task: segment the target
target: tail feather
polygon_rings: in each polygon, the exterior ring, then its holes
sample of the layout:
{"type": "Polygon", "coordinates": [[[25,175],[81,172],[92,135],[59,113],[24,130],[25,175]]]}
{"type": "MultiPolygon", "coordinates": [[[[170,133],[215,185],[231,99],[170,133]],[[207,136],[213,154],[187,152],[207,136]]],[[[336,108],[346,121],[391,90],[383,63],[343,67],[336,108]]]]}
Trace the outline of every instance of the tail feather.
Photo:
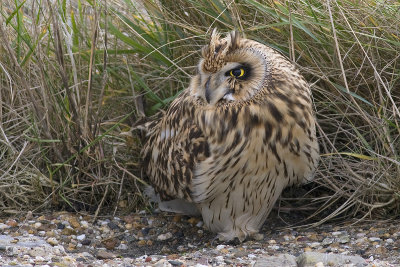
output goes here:
{"type": "Polygon", "coordinates": [[[201,214],[196,204],[183,199],[176,199],[168,201],[161,201],[160,197],[156,193],[153,187],[149,186],[145,188],[144,193],[149,199],[151,202],[158,203],[159,209],[163,211],[183,214],[193,216],[197,216],[201,215],[201,214]]]}

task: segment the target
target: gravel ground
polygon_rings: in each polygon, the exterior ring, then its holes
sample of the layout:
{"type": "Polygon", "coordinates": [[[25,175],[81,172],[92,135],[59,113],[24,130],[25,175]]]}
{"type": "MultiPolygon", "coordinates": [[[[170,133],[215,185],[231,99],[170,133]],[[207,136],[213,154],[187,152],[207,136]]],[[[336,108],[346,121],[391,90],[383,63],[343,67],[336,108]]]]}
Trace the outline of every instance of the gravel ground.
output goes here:
{"type": "Polygon", "coordinates": [[[200,218],[161,213],[157,214],[148,214],[144,212],[127,216],[98,219],[95,223],[91,223],[93,217],[64,212],[60,212],[47,215],[35,216],[29,213],[19,219],[13,218],[0,219],[0,266],[198,266],[344,266],[400,266],[400,225],[398,221],[392,221],[388,223],[378,222],[353,226],[349,223],[342,226],[324,225],[310,229],[283,229],[281,220],[275,219],[268,220],[257,239],[241,243],[237,242],[224,243],[214,239],[215,235],[205,230],[200,218]]]}

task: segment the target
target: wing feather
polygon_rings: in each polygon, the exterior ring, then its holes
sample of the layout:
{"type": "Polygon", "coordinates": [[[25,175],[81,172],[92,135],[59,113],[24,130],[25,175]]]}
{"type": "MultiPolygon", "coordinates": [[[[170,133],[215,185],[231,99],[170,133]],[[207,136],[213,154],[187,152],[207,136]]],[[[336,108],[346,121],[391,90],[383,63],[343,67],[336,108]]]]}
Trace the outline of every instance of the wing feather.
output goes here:
{"type": "Polygon", "coordinates": [[[202,130],[195,123],[193,118],[194,112],[194,104],[193,99],[189,96],[188,91],[184,91],[178,98],[173,101],[166,113],[156,125],[153,125],[153,129],[149,129],[147,136],[147,140],[142,150],[143,166],[149,179],[155,190],[160,196],[161,200],[169,200],[179,198],[192,201],[191,191],[195,165],[209,157],[209,145],[202,130]]]}

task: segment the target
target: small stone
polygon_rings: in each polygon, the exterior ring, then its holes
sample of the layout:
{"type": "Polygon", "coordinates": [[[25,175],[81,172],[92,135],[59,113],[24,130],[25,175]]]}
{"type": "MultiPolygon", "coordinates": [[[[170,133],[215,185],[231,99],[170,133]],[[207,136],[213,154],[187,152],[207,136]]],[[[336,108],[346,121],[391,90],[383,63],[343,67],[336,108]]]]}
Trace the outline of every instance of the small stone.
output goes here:
{"type": "Polygon", "coordinates": [[[146,257],[145,262],[151,262],[152,260],[152,258],[150,257],[146,257]]]}
{"type": "Polygon", "coordinates": [[[248,254],[249,253],[244,250],[240,251],[239,251],[235,253],[234,252],[234,256],[238,258],[245,257],[248,255],[248,254]]]}
{"type": "Polygon", "coordinates": [[[73,228],[76,229],[81,227],[81,226],[77,219],[75,218],[77,217],[70,217],[68,220],[68,221],[73,228]]]}
{"type": "Polygon", "coordinates": [[[18,222],[13,219],[11,219],[7,221],[6,224],[11,227],[17,227],[18,226],[18,222]]]}
{"type": "Polygon", "coordinates": [[[293,236],[285,235],[284,234],[283,238],[285,241],[289,241],[293,239],[293,236]]]}
{"type": "Polygon", "coordinates": [[[359,245],[365,243],[367,239],[364,237],[365,238],[360,238],[355,240],[355,243],[359,245]]]}
{"type": "Polygon", "coordinates": [[[318,242],[314,242],[310,244],[311,249],[312,248],[316,248],[320,246],[322,244],[318,242]]]}
{"type": "Polygon", "coordinates": [[[153,245],[153,241],[151,240],[147,240],[146,245],[148,246],[152,246],[153,245]]]}
{"type": "Polygon", "coordinates": [[[332,254],[313,252],[306,252],[299,256],[296,260],[299,267],[312,266],[320,262],[325,265],[330,266],[344,266],[347,264],[353,264],[353,266],[366,266],[366,260],[359,256],[349,256],[338,254],[332,254]]]}
{"type": "Polygon", "coordinates": [[[158,261],[153,265],[156,267],[160,267],[169,266],[167,260],[163,259],[162,259],[158,261]]]}
{"type": "Polygon", "coordinates": [[[151,228],[147,227],[145,229],[144,227],[141,231],[141,232],[143,235],[144,236],[148,235],[150,231],[151,228]]]}
{"type": "Polygon", "coordinates": [[[333,239],[328,237],[327,236],[324,240],[323,238],[322,245],[324,246],[329,245],[333,243],[333,239]]]}
{"type": "Polygon", "coordinates": [[[86,237],[86,235],[85,234],[81,234],[81,235],[76,236],[76,239],[80,241],[83,241],[86,237]]]}
{"type": "Polygon", "coordinates": [[[317,234],[314,233],[310,235],[309,238],[309,239],[313,241],[317,241],[320,240],[317,234]]]}
{"type": "Polygon", "coordinates": [[[45,231],[38,231],[37,235],[38,233],[38,235],[43,237],[44,235],[45,237],[46,233],[45,231]]]}
{"type": "Polygon", "coordinates": [[[55,237],[56,235],[55,231],[51,230],[52,231],[47,231],[45,235],[48,237],[55,237]]]}
{"type": "Polygon", "coordinates": [[[375,242],[379,242],[382,240],[378,237],[372,237],[368,238],[370,240],[368,241],[375,242]]]}
{"type": "Polygon", "coordinates": [[[224,254],[230,253],[229,252],[229,250],[225,248],[224,248],[219,251],[224,254]]]}
{"type": "Polygon", "coordinates": [[[254,267],[274,266],[296,267],[297,265],[295,256],[288,254],[277,254],[279,255],[271,256],[263,256],[257,259],[254,265],[254,267]]]}
{"type": "Polygon", "coordinates": [[[349,242],[350,241],[350,237],[347,235],[343,235],[345,236],[339,236],[341,237],[337,238],[337,242],[342,243],[340,244],[345,244],[349,242]]]}
{"type": "Polygon", "coordinates": [[[125,225],[125,229],[130,230],[133,228],[133,225],[129,223],[125,225]]]}
{"type": "Polygon", "coordinates": [[[140,240],[137,242],[138,246],[140,246],[141,247],[146,245],[146,240],[140,240]]]}
{"type": "Polygon", "coordinates": [[[63,230],[65,227],[66,226],[62,223],[57,223],[57,229],[63,230]]]}
{"type": "Polygon", "coordinates": [[[300,236],[296,238],[296,241],[301,242],[309,241],[309,238],[305,236],[300,236]]]}
{"type": "Polygon", "coordinates": [[[98,259],[111,259],[117,257],[112,253],[104,250],[100,250],[96,253],[98,254],[96,255],[98,259]]]}
{"type": "Polygon", "coordinates": [[[117,248],[116,246],[116,249],[123,250],[127,250],[128,248],[129,247],[125,244],[121,243],[117,248]]]}
{"type": "Polygon", "coordinates": [[[387,253],[387,249],[383,246],[380,246],[375,249],[375,253],[379,255],[385,254],[387,253]]]}
{"type": "Polygon", "coordinates": [[[42,256],[42,257],[46,255],[47,254],[44,248],[42,247],[34,247],[28,251],[28,253],[31,257],[42,256]]]}
{"type": "Polygon", "coordinates": [[[199,221],[196,225],[196,227],[201,228],[204,224],[204,222],[203,221],[199,221]]]}
{"type": "Polygon", "coordinates": [[[223,250],[221,249],[225,248],[225,245],[217,245],[216,249],[219,250],[223,250]]]}
{"type": "Polygon", "coordinates": [[[86,229],[89,228],[89,223],[88,222],[83,220],[82,222],[81,220],[81,224],[82,228],[86,229]]]}
{"type": "Polygon", "coordinates": [[[28,211],[26,217],[25,218],[26,220],[30,220],[33,219],[33,215],[32,211],[28,211]]]}
{"type": "Polygon", "coordinates": [[[69,227],[68,227],[64,229],[63,229],[61,233],[63,235],[69,236],[74,235],[78,234],[77,233],[75,230],[69,227]]]}
{"type": "Polygon", "coordinates": [[[112,250],[118,245],[120,241],[118,239],[114,238],[110,238],[108,239],[107,239],[103,241],[102,240],[102,244],[109,250],[112,250]]]}
{"type": "Polygon", "coordinates": [[[311,252],[312,250],[312,248],[310,247],[306,247],[305,249],[304,247],[304,252],[311,252]]]}
{"type": "Polygon", "coordinates": [[[38,222],[37,221],[34,225],[34,228],[38,229],[38,228],[42,226],[42,223],[38,222]]]}
{"type": "Polygon", "coordinates": [[[394,243],[394,240],[390,238],[388,239],[386,239],[386,243],[390,244],[394,243]]]}
{"type": "Polygon", "coordinates": [[[48,243],[53,246],[59,245],[57,244],[59,243],[57,239],[53,237],[51,237],[46,240],[47,242],[48,243]]]}
{"type": "Polygon", "coordinates": [[[362,238],[367,234],[363,233],[357,233],[356,236],[358,238],[362,238]]]}
{"type": "Polygon", "coordinates": [[[166,234],[162,234],[157,237],[157,240],[162,241],[167,240],[171,238],[172,238],[172,233],[168,232],[166,234]]]}
{"type": "Polygon", "coordinates": [[[192,217],[188,219],[188,223],[193,224],[191,225],[196,225],[200,220],[200,219],[196,217],[192,217]]]}
{"type": "Polygon", "coordinates": [[[332,232],[331,235],[333,236],[337,236],[342,235],[342,232],[338,231],[334,232],[332,232]]]}
{"type": "Polygon", "coordinates": [[[183,265],[183,263],[179,261],[173,260],[169,260],[168,262],[173,266],[179,266],[183,265]]]}
{"type": "Polygon", "coordinates": [[[165,254],[169,254],[171,251],[171,249],[167,246],[163,246],[161,249],[161,253],[165,254]]]}
{"type": "Polygon", "coordinates": [[[177,223],[181,221],[182,216],[180,215],[175,215],[172,220],[173,222],[177,223]]]}
{"type": "Polygon", "coordinates": [[[74,251],[76,248],[76,244],[70,243],[69,242],[67,249],[69,251],[74,251]]]}
{"type": "Polygon", "coordinates": [[[91,244],[91,240],[89,239],[85,239],[81,241],[81,244],[87,246],[91,244]]]}
{"type": "Polygon", "coordinates": [[[10,226],[6,224],[2,223],[0,223],[0,230],[4,230],[10,228],[10,226]]]}
{"type": "Polygon", "coordinates": [[[168,255],[167,258],[169,260],[175,260],[179,258],[179,255],[175,253],[168,255]]]}
{"type": "Polygon", "coordinates": [[[112,230],[120,230],[119,226],[115,223],[114,222],[110,222],[106,225],[112,230]]]}

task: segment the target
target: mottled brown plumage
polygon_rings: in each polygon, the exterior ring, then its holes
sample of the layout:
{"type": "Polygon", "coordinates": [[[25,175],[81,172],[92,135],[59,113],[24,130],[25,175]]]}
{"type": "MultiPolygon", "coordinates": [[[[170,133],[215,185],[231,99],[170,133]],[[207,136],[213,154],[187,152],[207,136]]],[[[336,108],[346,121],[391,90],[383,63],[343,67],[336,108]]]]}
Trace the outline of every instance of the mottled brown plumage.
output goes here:
{"type": "Polygon", "coordinates": [[[188,88],[173,102],[163,117],[149,129],[147,135],[148,139],[143,148],[144,168],[152,185],[162,201],[174,200],[172,209],[179,209],[180,203],[192,203],[192,207],[199,210],[207,227],[218,234],[221,239],[230,240],[236,237],[242,240],[247,236],[258,232],[280,194],[285,187],[311,178],[319,157],[309,86],[293,65],[273,49],[254,41],[240,38],[236,32],[230,33],[226,38],[222,38],[214,31],[209,45],[203,48],[202,57],[198,65],[198,74],[193,77],[188,88]]]}

